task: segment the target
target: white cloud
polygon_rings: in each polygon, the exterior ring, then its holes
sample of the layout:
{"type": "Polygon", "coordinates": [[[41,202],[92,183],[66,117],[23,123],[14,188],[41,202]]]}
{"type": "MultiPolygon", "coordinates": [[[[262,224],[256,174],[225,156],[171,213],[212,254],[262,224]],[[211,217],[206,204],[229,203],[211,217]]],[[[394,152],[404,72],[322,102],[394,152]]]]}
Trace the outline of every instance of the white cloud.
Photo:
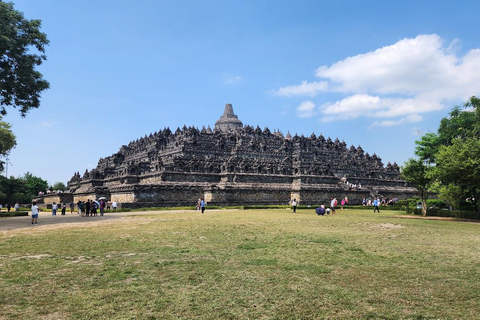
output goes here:
{"type": "Polygon", "coordinates": [[[290,97],[291,96],[316,96],[320,92],[324,92],[328,90],[328,82],[324,81],[318,82],[312,82],[302,81],[301,85],[296,85],[284,87],[272,92],[277,95],[290,97]]]}
{"type": "Polygon", "coordinates": [[[406,123],[412,123],[419,122],[423,120],[422,116],[417,114],[413,114],[406,117],[402,118],[398,120],[389,120],[375,121],[372,125],[371,127],[379,126],[384,127],[400,125],[406,123]]]}
{"type": "Polygon", "coordinates": [[[312,82],[304,81],[299,85],[286,86],[273,92],[282,96],[314,96],[321,92],[335,92],[345,96],[339,100],[327,103],[321,107],[322,121],[329,121],[335,119],[354,119],[362,116],[395,119],[390,121],[375,122],[375,124],[384,126],[415,122],[420,114],[438,110],[457,101],[466,101],[470,96],[480,94],[480,49],[471,50],[463,56],[457,56],[459,40],[455,39],[448,46],[444,46],[444,41],[437,35],[420,35],[415,38],[406,38],[394,44],[380,48],[374,51],[346,58],[331,65],[317,68],[315,75],[321,80],[312,82]]]}
{"type": "Polygon", "coordinates": [[[229,74],[222,74],[222,83],[226,85],[233,85],[237,84],[242,81],[242,77],[229,74]]]}
{"type": "Polygon", "coordinates": [[[39,125],[43,127],[50,127],[56,124],[56,122],[52,121],[44,121],[39,124],[39,125]]]}
{"type": "Polygon", "coordinates": [[[315,104],[310,101],[304,101],[306,102],[302,102],[296,109],[298,117],[303,118],[311,117],[316,115],[318,112],[314,109],[316,109],[315,104]]]}

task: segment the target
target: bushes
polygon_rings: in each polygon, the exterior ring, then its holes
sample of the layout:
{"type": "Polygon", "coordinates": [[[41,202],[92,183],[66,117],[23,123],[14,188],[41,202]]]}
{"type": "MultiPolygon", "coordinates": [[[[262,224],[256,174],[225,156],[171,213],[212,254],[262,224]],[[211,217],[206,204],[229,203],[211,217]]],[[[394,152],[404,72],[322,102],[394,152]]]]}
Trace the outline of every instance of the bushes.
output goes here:
{"type": "Polygon", "coordinates": [[[23,216],[28,216],[29,211],[17,211],[3,212],[4,211],[0,212],[0,217],[6,217],[23,216]]]}
{"type": "MultiPolygon", "coordinates": [[[[427,209],[427,216],[448,217],[458,218],[465,219],[475,219],[479,220],[480,218],[480,213],[475,211],[452,210],[438,209],[427,209]]],[[[412,213],[416,215],[422,215],[422,210],[420,209],[414,209],[413,208],[412,213]]]]}

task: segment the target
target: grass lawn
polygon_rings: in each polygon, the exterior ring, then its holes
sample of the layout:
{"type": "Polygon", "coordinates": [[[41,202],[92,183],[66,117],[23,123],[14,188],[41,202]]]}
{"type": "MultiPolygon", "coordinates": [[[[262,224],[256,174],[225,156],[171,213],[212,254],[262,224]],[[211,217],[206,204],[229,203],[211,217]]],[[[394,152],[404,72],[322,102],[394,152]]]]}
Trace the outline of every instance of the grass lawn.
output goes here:
{"type": "Polygon", "coordinates": [[[324,319],[480,319],[480,223],[400,219],[394,216],[403,213],[383,211],[379,214],[361,210],[337,210],[337,215],[320,217],[311,209],[292,214],[290,210],[241,210],[207,211],[203,216],[196,211],[147,213],[104,222],[48,227],[41,226],[0,232],[0,319],[324,319]]]}

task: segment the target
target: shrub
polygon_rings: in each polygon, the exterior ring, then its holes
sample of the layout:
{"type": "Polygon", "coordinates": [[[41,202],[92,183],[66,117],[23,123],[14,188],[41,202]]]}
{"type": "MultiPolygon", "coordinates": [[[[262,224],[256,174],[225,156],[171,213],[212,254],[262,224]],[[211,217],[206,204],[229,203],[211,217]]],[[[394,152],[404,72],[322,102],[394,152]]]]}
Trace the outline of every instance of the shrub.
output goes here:
{"type": "MultiPolygon", "coordinates": [[[[427,216],[449,217],[465,219],[475,219],[480,220],[480,213],[475,211],[452,210],[439,209],[428,209],[427,212],[427,216]]],[[[413,209],[412,212],[416,215],[422,215],[422,210],[420,209],[413,209]]]]}
{"type": "Polygon", "coordinates": [[[0,212],[0,217],[6,217],[23,216],[28,216],[29,211],[11,211],[9,212],[0,212]]]}

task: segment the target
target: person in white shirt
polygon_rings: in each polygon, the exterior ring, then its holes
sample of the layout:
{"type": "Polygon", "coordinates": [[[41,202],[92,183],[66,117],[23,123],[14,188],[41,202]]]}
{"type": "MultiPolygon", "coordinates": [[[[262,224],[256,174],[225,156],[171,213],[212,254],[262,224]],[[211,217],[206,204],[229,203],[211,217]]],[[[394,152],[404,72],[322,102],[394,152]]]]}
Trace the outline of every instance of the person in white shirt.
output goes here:
{"type": "Polygon", "coordinates": [[[293,213],[296,213],[297,203],[296,199],[295,198],[292,202],[293,213]]]}
{"type": "Polygon", "coordinates": [[[32,224],[37,225],[37,221],[39,212],[39,209],[35,202],[33,202],[32,205],[31,210],[32,224]]]}

